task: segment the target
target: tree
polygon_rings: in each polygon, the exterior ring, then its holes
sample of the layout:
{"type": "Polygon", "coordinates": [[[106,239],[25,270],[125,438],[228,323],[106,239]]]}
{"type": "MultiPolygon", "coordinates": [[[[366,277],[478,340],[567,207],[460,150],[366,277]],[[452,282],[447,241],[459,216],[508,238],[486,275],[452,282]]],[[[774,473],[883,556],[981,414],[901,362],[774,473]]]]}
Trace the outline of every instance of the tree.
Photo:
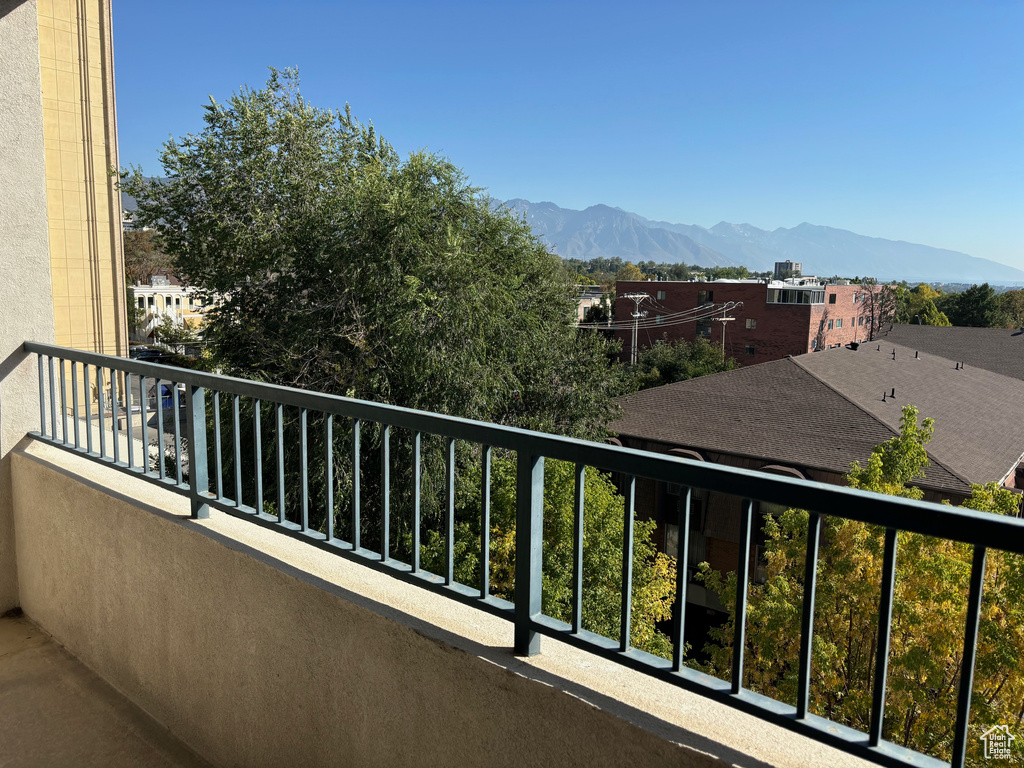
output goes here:
{"type": "MultiPolygon", "coordinates": [[[[617,640],[620,632],[621,582],[624,500],[608,476],[588,466],[584,476],[583,628],[617,640]]],[[[542,609],[546,615],[570,623],[573,604],[572,590],[575,473],[573,464],[547,459],[544,474],[544,505],[542,609]]],[[[655,625],[670,619],[675,587],[676,559],[657,551],[651,537],[656,523],[635,520],[631,636],[633,647],[670,658],[671,642],[655,625]]],[[[515,572],[516,470],[514,457],[496,456],[492,468],[490,559],[491,593],[510,601],[514,599],[515,572]]],[[[455,579],[464,584],[480,584],[480,464],[475,462],[460,497],[455,549],[455,579]]],[[[442,536],[431,530],[423,554],[423,566],[438,573],[444,565],[445,549],[442,536]]]]}
{"type": "Polygon", "coordinates": [[[130,284],[145,283],[156,272],[172,268],[172,262],[169,256],[161,251],[154,239],[154,231],[139,229],[126,229],[123,234],[123,247],[126,279],[130,284]]]}
{"type": "Polygon", "coordinates": [[[733,358],[725,358],[720,348],[712,344],[705,339],[699,337],[691,343],[683,339],[674,341],[660,340],[650,347],[639,351],[637,363],[632,370],[636,389],[641,390],[736,368],[738,365],[733,358]]]}
{"type": "Polygon", "coordinates": [[[1002,326],[1010,328],[1024,328],[1024,289],[1020,290],[1007,291],[999,296],[1000,318],[1002,326]]]}
{"type": "MultiPolygon", "coordinates": [[[[885,739],[949,760],[973,550],[970,545],[900,532],[884,727],[885,739]]],[[[884,533],[880,527],[825,516],[818,569],[812,654],[811,711],[861,730],[869,729],[884,533]]],[[[791,509],[777,516],[765,516],[767,580],[750,586],[747,626],[747,685],[758,692],[795,704],[796,698],[808,513],[791,509]]],[[[981,745],[977,737],[991,725],[1004,724],[1020,729],[1024,698],[1024,558],[990,550],[988,560],[972,709],[970,750],[981,745]]],[[[930,418],[918,425],[916,407],[904,407],[901,434],[875,448],[866,466],[853,465],[847,479],[852,487],[911,498],[922,498],[921,489],[908,485],[928,463],[926,448],[934,429],[930,418]]],[[[1006,515],[1018,513],[1020,501],[1011,491],[992,483],[973,487],[964,507],[1006,515]]],[[[732,618],[713,634],[706,671],[727,677],[732,651],[732,618]]],[[[729,606],[736,590],[736,576],[714,573],[704,565],[701,578],[729,606]]]]}
{"type": "Polygon", "coordinates": [[[993,327],[999,325],[1000,315],[1000,303],[993,289],[986,283],[979,286],[974,285],[957,295],[951,308],[946,313],[954,326],[993,327]]]}
{"type": "Polygon", "coordinates": [[[861,288],[865,291],[863,300],[867,306],[869,318],[869,341],[873,340],[884,326],[897,321],[901,306],[905,303],[906,290],[901,286],[894,283],[886,285],[881,285],[873,278],[864,278],[861,283],[861,288]]]}
{"type": "Polygon", "coordinates": [[[617,272],[615,277],[616,281],[641,281],[646,279],[642,270],[631,262],[628,262],[617,272]]]}
{"type": "Polygon", "coordinates": [[[154,335],[157,342],[173,348],[178,352],[183,346],[196,344],[202,340],[200,334],[191,326],[184,321],[178,321],[169,315],[164,315],[159,322],[154,330],[154,335]]]}
{"type": "Polygon", "coordinates": [[[206,339],[228,372],[292,385],[495,422],[599,438],[613,410],[615,372],[606,361],[604,338],[574,329],[574,288],[559,260],[534,237],[527,226],[471,187],[462,172],[443,157],[417,152],[403,161],[371,126],[362,126],[350,113],[316,108],[301,97],[295,71],[272,72],[264,90],[244,89],[223,104],[213,101],[205,107],[203,131],[166,143],[161,156],[166,182],[147,182],[139,169],[123,174],[122,188],[138,199],[137,223],[154,228],[182,278],[220,301],[206,313],[206,339]]]}

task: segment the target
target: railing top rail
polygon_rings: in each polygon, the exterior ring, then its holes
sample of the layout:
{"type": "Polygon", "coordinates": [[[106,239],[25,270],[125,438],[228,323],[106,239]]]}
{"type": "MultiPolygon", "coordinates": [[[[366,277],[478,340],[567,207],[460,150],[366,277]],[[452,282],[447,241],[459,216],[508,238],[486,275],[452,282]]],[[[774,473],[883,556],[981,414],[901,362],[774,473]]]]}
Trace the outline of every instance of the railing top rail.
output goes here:
{"type": "Polygon", "coordinates": [[[643,451],[350,398],[232,377],[184,369],[28,341],[24,343],[25,351],[243,396],[397,427],[585,465],[626,474],[821,512],[828,515],[1024,554],[1024,520],[966,509],[902,498],[643,451]]]}

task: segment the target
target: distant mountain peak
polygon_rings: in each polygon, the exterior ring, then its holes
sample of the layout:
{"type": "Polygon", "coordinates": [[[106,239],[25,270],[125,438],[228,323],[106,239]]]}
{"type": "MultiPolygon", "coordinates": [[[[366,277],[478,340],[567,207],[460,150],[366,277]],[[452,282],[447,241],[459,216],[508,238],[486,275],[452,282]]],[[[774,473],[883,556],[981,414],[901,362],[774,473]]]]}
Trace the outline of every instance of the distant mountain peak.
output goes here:
{"type": "Polygon", "coordinates": [[[618,257],[629,261],[680,262],[707,267],[744,265],[753,271],[772,270],[776,261],[790,260],[802,263],[805,275],[869,275],[883,280],[934,281],[970,283],[1024,284],[1024,271],[958,252],[907,242],[864,236],[847,230],[805,222],[791,228],[779,227],[769,232],[747,223],[735,224],[723,220],[709,229],[700,226],[650,220],[638,214],[601,203],[579,210],[561,208],[552,202],[533,203],[523,199],[508,200],[505,205],[520,214],[525,214],[532,230],[564,258],[618,257]]]}

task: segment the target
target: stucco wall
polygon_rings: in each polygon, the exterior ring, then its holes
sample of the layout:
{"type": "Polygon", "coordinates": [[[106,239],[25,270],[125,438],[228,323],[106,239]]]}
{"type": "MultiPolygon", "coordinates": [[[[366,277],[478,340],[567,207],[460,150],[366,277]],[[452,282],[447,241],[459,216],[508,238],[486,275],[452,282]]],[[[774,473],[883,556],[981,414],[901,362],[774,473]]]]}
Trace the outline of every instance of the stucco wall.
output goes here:
{"type": "Polygon", "coordinates": [[[0,0],[0,614],[19,604],[11,501],[10,450],[30,429],[38,429],[38,388],[34,361],[20,351],[26,338],[52,343],[54,337],[46,211],[47,206],[36,1],[0,0]]]}
{"type": "Polygon", "coordinates": [[[25,612],[84,662],[205,757],[222,765],[673,765],[856,765],[863,763],[718,704],[545,638],[541,655],[525,660],[511,656],[512,625],[275,533],[215,512],[205,521],[189,521],[187,499],[40,442],[28,441],[14,456],[14,484],[22,601],[25,612]]]}

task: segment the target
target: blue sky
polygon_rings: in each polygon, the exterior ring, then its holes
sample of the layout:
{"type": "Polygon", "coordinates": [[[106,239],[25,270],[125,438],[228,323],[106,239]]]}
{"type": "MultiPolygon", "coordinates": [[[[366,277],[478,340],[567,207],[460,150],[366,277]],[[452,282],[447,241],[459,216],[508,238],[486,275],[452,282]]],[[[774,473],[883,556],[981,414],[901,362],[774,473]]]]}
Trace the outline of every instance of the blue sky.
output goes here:
{"type": "Polygon", "coordinates": [[[223,100],[244,84],[257,87],[266,81],[267,67],[299,67],[304,96],[321,107],[350,105],[360,121],[371,121],[401,154],[424,148],[447,156],[494,197],[550,201],[572,209],[605,202],[656,219],[710,226],[723,220],[772,229],[807,222],[958,250],[1024,269],[1024,3],[1019,0],[944,2],[607,2],[232,2],[114,3],[115,62],[121,163],[141,164],[146,174],[159,175],[157,151],[166,138],[201,129],[201,106],[210,95],[223,100]]]}

